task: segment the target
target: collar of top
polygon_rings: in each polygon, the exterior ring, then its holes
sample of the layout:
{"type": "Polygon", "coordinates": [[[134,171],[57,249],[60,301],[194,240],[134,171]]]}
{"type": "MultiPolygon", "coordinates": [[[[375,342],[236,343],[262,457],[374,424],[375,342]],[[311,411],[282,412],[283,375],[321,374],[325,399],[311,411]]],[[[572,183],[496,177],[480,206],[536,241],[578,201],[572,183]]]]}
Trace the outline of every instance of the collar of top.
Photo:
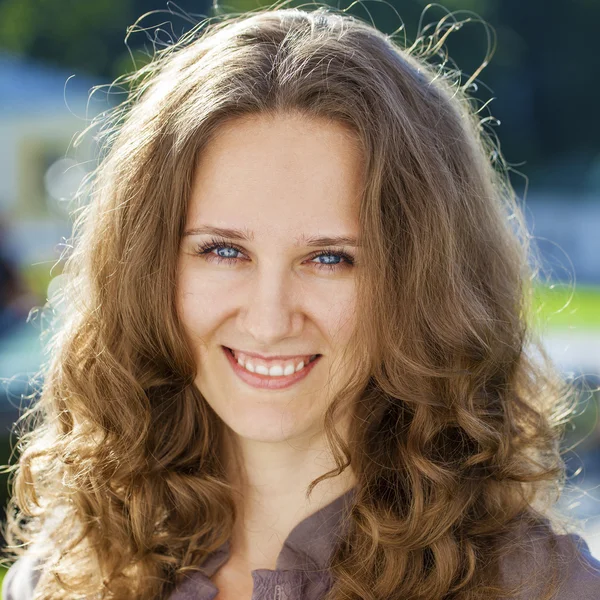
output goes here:
{"type": "MultiPolygon", "coordinates": [[[[278,556],[275,570],[267,569],[256,569],[251,572],[254,584],[252,600],[309,600],[320,598],[325,594],[331,585],[329,570],[329,562],[336,543],[345,528],[345,517],[356,490],[352,488],[296,525],[288,535],[278,556]]],[[[191,574],[181,582],[170,596],[168,600],[213,600],[219,591],[210,579],[229,558],[230,549],[229,540],[208,556],[199,570],[191,574]]]]}

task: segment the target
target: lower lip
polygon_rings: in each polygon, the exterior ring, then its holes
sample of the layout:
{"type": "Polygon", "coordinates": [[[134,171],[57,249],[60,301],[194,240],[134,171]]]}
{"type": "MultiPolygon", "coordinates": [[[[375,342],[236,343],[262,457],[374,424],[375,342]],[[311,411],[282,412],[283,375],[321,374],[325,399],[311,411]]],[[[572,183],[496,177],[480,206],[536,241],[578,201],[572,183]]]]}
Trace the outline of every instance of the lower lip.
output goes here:
{"type": "Polygon", "coordinates": [[[309,374],[321,357],[319,356],[299,371],[287,376],[267,376],[251,372],[240,366],[236,359],[226,347],[222,347],[223,351],[234,371],[241,380],[255,388],[277,390],[283,389],[291,386],[305,378],[309,374]]]}

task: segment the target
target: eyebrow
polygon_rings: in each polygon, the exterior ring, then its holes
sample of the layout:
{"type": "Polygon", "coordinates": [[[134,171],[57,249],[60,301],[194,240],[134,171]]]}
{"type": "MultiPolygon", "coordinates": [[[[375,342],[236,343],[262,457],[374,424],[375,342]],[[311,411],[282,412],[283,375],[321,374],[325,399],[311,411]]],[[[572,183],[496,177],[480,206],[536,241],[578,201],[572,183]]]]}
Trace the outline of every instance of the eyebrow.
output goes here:
{"type": "MultiPolygon", "coordinates": [[[[231,239],[245,241],[253,241],[254,237],[253,233],[246,229],[234,229],[206,225],[186,230],[182,236],[187,236],[203,234],[212,234],[231,239]]],[[[310,247],[317,246],[347,246],[356,247],[359,245],[357,239],[351,236],[310,236],[302,235],[294,239],[297,246],[305,245],[310,247]]]]}

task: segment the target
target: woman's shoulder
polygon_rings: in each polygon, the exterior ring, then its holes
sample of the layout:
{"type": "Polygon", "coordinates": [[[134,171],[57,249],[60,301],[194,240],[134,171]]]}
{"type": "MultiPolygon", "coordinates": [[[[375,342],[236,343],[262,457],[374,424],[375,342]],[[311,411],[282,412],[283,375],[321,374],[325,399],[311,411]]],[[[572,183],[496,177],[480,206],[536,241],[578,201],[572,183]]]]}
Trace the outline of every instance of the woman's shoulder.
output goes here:
{"type": "Polygon", "coordinates": [[[29,554],[25,554],[17,559],[11,566],[6,573],[2,583],[1,594],[2,600],[30,600],[33,596],[34,589],[40,577],[40,572],[39,568],[40,562],[39,558],[29,554]]]}
{"type": "Polygon", "coordinates": [[[585,540],[579,536],[572,534],[556,536],[556,545],[562,568],[565,576],[559,589],[558,599],[567,600],[600,599],[600,562],[591,553],[585,540]]]}
{"type": "Polygon", "coordinates": [[[516,542],[509,553],[500,560],[500,573],[504,582],[511,586],[519,586],[521,593],[516,596],[515,600],[536,600],[542,596],[549,584],[556,591],[553,600],[585,600],[600,599],[600,561],[591,554],[588,544],[581,536],[571,533],[561,535],[547,531],[534,533],[516,542]]]}
{"type": "MultiPolygon", "coordinates": [[[[521,591],[514,600],[539,600],[552,577],[556,575],[555,594],[552,600],[591,600],[600,599],[600,561],[592,555],[587,544],[583,538],[575,534],[556,535],[547,531],[543,533],[538,532],[515,540],[510,552],[500,560],[500,575],[505,584],[511,587],[518,586],[521,591]],[[550,570],[553,564],[558,568],[554,571],[550,570]]],[[[36,555],[24,554],[8,570],[3,581],[1,599],[6,600],[30,600],[40,577],[41,560],[36,555]]]]}

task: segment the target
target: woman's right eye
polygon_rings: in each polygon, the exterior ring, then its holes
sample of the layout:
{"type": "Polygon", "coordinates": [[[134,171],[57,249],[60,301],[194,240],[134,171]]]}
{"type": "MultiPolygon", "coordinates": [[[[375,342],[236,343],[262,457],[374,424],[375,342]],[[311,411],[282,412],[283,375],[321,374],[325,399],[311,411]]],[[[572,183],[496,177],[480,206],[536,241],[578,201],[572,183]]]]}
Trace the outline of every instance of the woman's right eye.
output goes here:
{"type": "Polygon", "coordinates": [[[209,242],[196,245],[195,254],[203,256],[206,260],[215,261],[219,263],[224,261],[228,263],[235,262],[237,257],[233,256],[222,256],[218,254],[212,254],[213,250],[220,250],[222,249],[233,250],[233,252],[242,252],[242,250],[229,244],[224,244],[209,242]]]}

